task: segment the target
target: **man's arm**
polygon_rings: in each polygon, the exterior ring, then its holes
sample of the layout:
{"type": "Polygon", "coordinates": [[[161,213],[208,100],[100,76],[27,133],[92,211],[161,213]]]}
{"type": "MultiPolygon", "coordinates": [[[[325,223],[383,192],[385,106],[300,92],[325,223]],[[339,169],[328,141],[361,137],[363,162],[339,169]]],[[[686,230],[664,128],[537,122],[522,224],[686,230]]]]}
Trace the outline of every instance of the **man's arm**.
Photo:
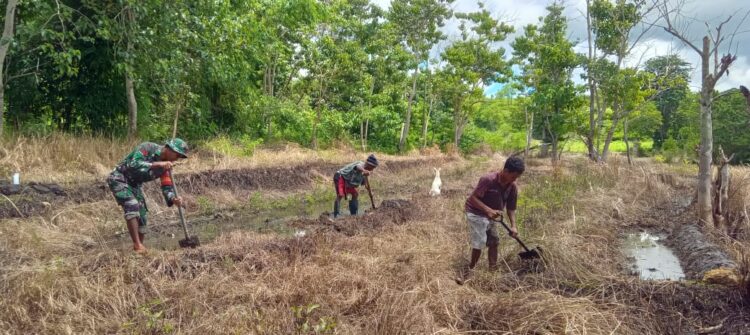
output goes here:
{"type": "Polygon", "coordinates": [[[361,172],[364,176],[368,176],[370,173],[371,172],[365,169],[364,168],[364,164],[361,164],[356,166],[356,169],[361,172]]]}
{"type": "Polygon", "coordinates": [[[514,237],[517,236],[518,232],[517,231],[515,210],[512,210],[508,209],[507,212],[510,224],[510,228],[511,232],[510,235],[514,237]]]}
{"type": "Polygon", "coordinates": [[[510,223],[511,236],[515,237],[518,235],[516,223],[516,217],[515,213],[516,213],[518,194],[518,190],[517,185],[513,184],[511,189],[511,193],[509,196],[505,205],[506,210],[510,223]]]}
{"type": "Polygon", "coordinates": [[[173,182],[171,177],[171,173],[164,173],[160,178],[161,185],[161,189],[166,203],[170,208],[174,203],[176,197],[175,195],[173,182]]]}
{"type": "Polygon", "coordinates": [[[160,162],[153,162],[153,163],[146,161],[146,157],[148,154],[149,146],[145,144],[141,144],[135,149],[129,159],[127,160],[126,165],[129,169],[130,168],[143,171],[151,169],[159,168],[163,168],[165,170],[171,170],[173,163],[168,161],[160,162]]]}
{"type": "Polygon", "coordinates": [[[491,208],[481,201],[480,198],[483,197],[488,188],[491,181],[485,179],[487,178],[482,177],[479,181],[477,186],[472,193],[469,199],[469,201],[473,207],[481,209],[489,218],[494,219],[498,217],[501,213],[498,211],[491,208]]]}

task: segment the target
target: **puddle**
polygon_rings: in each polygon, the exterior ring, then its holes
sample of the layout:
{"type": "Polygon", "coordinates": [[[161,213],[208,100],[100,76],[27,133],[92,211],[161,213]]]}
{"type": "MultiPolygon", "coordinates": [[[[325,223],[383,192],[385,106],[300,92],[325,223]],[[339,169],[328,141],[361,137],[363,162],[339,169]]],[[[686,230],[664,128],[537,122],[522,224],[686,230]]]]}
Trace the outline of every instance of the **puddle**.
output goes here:
{"type": "Polygon", "coordinates": [[[664,237],[657,234],[652,234],[648,232],[641,232],[627,235],[624,241],[624,248],[626,253],[633,261],[632,267],[633,271],[638,273],[641,279],[648,280],[683,280],[685,276],[678,259],[670,249],[664,245],[662,241],[664,237]]]}

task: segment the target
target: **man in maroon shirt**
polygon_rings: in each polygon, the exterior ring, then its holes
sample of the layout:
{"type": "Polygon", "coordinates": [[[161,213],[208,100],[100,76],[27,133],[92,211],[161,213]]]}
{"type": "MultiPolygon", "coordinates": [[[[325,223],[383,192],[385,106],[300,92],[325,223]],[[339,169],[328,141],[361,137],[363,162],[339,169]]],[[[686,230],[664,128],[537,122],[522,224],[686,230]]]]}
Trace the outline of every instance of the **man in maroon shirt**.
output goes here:
{"type": "Polygon", "coordinates": [[[495,220],[502,216],[502,210],[506,209],[510,223],[511,236],[517,236],[515,213],[518,195],[518,188],[515,182],[525,170],[524,162],[520,157],[512,156],[505,161],[504,168],[499,172],[493,172],[481,177],[475,189],[465,203],[465,210],[469,229],[471,245],[471,260],[469,266],[469,270],[464,276],[468,276],[476,265],[481,255],[484,246],[488,246],[488,260],[490,270],[494,272],[497,268],[499,237],[495,220]]]}

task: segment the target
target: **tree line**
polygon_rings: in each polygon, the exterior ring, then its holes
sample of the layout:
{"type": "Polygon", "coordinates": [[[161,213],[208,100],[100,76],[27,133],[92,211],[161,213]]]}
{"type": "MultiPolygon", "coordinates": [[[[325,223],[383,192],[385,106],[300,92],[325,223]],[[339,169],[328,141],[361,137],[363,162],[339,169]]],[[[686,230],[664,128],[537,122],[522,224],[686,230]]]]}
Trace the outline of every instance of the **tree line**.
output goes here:
{"type": "MultiPolygon", "coordinates": [[[[673,34],[668,2],[633,0],[587,0],[587,54],[576,53],[563,4],[554,1],[537,23],[517,28],[495,16],[480,2],[474,12],[455,12],[453,0],[393,0],[386,10],[367,0],[226,0],[222,1],[96,0],[7,0],[1,49],[0,131],[17,134],[44,134],[57,131],[148,138],[164,138],[177,135],[191,140],[225,135],[244,142],[288,140],[314,148],[346,142],[365,150],[401,152],[433,145],[470,151],[486,145],[493,149],[521,149],[531,141],[544,143],[554,160],[573,142],[583,142],[591,160],[607,161],[614,142],[647,149],[643,143],[654,143],[651,150],[670,159],[698,157],[694,148],[701,143],[701,106],[711,99],[715,132],[711,137],[740,161],[750,160],[750,139],[738,114],[744,112],[744,100],[738,90],[717,93],[712,86],[696,94],[687,85],[694,66],[675,55],[658,56],[635,66],[626,62],[649,29],[664,29],[673,34]],[[452,19],[459,24],[456,33],[448,37],[443,26],[452,19]],[[503,86],[494,96],[486,96],[485,89],[492,84],[503,86]],[[499,47],[502,41],[510,42],[512,51],[499,47]],[[575,78],[577,69],[583,72],[582,78],[575,78]],[[659,25],[647,20],[659,17],[659,25]]],[[[723,65],[731,65],[731,56],[717,64],[717,81],[723,65]]]]}

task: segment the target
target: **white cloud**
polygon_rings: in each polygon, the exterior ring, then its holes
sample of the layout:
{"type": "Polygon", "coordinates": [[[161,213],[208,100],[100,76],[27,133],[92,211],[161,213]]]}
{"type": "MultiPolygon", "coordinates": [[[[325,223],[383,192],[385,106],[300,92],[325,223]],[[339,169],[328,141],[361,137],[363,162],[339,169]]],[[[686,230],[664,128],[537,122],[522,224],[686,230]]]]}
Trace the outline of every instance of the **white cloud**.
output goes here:
{"type": "MultiPolygon", "coordinates": [[[[692,42],[697,44],[706,32],[704,21],[715,26],[730,15],[734,15],[728,27],[724,31],[728,33],[735,31],[744,15],[750,8],[750,2],[743,0],[689,0],[681,9],[683,14],[680,18],[685,25],[685,32],[690,38],[692,42]]],[[[629,66],[641,65],[651,57],[676,53],[691,64],[694,69],[691,74],[691,90],[698,91],[701,85],[699,64],[700,60],[696,52],[657,27],[653,27],[637,46],[625,63],[629,66]]],[[[538,17],[546,15],[546,8],[553,1],[545,0],[486,0],[486,8],[497,17],[516,27],[516,33],[510,35],[507,40],[498,45],[506,49],[506,56],[509,57],[512,51],[509,44],[522,32],[525,25],[538,23],[538,17]]],[[[742,85],[750,85],[750,49],[746,47],[750,42],[750,18],[736,31],[743,32],[735,37],[730,51],[739,55],[730,69],[728,76],[721,79],[717,84],[717,90],[724,90],[742,85]]],[[[587,53],[587,39],[585,14],[586,0],[569,0],[564,2],[566,15],[569,20],[569,37],[578,43],[575,47],[576,52],[587,53]]],[[[465,12],[478,9],[475,0],[456,0],[452,5],[454,11],[465,12]]],[[[450,39],[458,38],[458,21],[452,20],[442,29],[450,39]]],[[[437,57],[442,49],[450,43],[445,41],[432,50],[432,56],[437,57]]],[[[370,0],[386,9],[390,7],[390,0],[370,0]]],[[[574,79],[581,84],[580,78],[576,75],[574,79]]],[[[648,19],[654,21],[655,16],[648,19]]]]}

